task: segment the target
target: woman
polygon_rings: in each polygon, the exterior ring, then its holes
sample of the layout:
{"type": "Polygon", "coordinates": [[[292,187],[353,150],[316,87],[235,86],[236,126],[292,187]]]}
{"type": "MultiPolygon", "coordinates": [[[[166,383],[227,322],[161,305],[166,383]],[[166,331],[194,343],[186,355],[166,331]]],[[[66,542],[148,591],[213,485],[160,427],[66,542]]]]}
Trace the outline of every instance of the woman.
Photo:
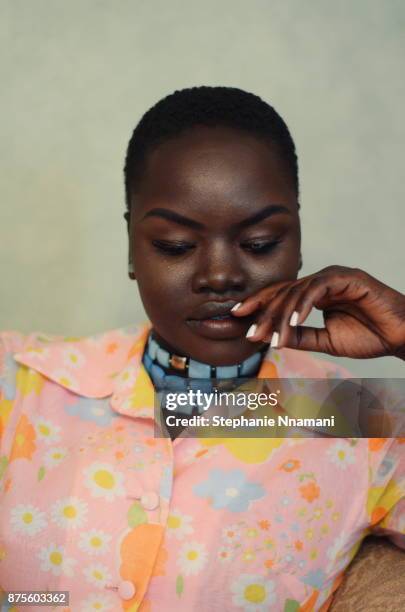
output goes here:
{"type": "Polygon", "coordinates": [[[393,355],[405,359],[405,296],[358,269],[332,266],[297,281],[301,264],[297,153],[287,127],[274,109],[254,95],[233,88],[201,87],[174,92],[147,112],[131,136],[125,166],[130,279],[136,279],[151,324],[80,339],[3,333],[1,424],[2,489],[0,523],[0,584],[4,590],[70,591],[70,610],[283,610],[327,610],[346,568],[368,532],[387,535],[404,548],[404,440],[387,438],[259,438],[190,438],[179,430],[170,432],[171,437],[155,437],[154,390],[188,388],[194,378],[213,386],[237,377],[279,378],[298,377],[319,378],[348,376],[344,369],[313,357],[308,350],[359,358],[393,355]],[[326,328],[320,331],[303,325],[312,307],[322,309],[326,328]]]}

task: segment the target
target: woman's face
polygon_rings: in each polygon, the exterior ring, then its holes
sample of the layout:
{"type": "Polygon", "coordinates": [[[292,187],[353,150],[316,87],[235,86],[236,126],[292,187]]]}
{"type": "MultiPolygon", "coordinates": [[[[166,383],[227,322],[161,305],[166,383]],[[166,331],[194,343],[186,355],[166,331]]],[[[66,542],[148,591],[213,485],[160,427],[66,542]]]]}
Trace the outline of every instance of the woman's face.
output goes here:
{"type": "Polygon", "coordinates": [[[148,157],[145,173],[132,201],[130,228],[130,248],[134,270],[142,301],[159,341],[171,351],[213,365],[229,365],[241,362],[264,345],[248,341],[245,336],[248,328],[257,317],[236,318],[228,314],[231,307],[266,286],[277,281],[296,279],[300,264],[300,228],[297,199],[292,180],[280,158],[267,144],[255,137],[230,128],[198,126],[154,149],[148,157]]]}

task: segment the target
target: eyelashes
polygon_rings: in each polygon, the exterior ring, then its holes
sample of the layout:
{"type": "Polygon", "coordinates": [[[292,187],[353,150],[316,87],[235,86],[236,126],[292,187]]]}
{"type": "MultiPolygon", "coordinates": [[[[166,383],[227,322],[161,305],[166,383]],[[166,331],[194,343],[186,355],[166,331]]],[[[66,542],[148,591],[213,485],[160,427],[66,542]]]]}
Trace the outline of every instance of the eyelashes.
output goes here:
{"type": "MultiPolygon", "coordinates": [[[[195,249],[195,245],[191,243],[171,241],[152,240],[152,243],[155,248],[162,253],[174,257],[183,255],[195,249]]],[[[275,249],[282,241],[282,240],[277,239],[272,241],[266,240],[254,240],[242,243],[240,245],[242,249],[254,255],[266,255],[275,249]]]]}
{"type": "Polygon", "coordinates": [[[259,255],[263,255],[268,253],[272,251],[277,245],[281,243],[281,240],[275,240],[271,241],[265,240],[253,240],[253,241],[242,243],[240,246],[253,254],[259,255]]]}
{"type": "Polygon", "coordinates": [[[172,241],[168,242],[156,240],[152,241],[152,243],[155,248],[160,251],[169,255],[175,256],[182,255],[195,248],[193,244],[189,243],[181,242],[176,242],[172,241]]]}

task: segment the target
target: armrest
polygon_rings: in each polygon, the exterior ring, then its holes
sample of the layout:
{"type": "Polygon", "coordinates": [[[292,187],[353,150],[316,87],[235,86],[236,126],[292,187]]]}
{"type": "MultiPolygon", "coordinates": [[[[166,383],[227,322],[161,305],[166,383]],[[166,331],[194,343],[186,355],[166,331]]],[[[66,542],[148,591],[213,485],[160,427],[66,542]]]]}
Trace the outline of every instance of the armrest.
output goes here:
{"type": "Polygon", "coordinates": [[[364,541],[358,553],[346,571],[343,581],[335,594],[328,612],[375,612],[379,611],[383,612],[405,610],[405,551],[394,546],[386,537],[368,536],[364,541]]]}

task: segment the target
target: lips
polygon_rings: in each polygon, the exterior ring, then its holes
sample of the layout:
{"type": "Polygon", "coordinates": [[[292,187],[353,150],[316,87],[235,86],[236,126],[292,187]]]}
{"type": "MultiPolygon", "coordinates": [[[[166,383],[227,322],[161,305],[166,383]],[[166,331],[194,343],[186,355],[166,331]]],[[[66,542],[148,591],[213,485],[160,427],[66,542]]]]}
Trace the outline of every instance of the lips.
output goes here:
{"type": "Polygon", "coordinates": [[[230,311],[237,302],[234,300],[229,300],[225,302],[217,302],[213,301],[204,303],[197,308],[187,320],[187,324],[195,333],[206,338],[214,340],[229,340],[239,338],[245,335],[248,323],[247,318],[240,318],[234,317],[230,311]]]}
{"type": "Polygon", "coordinates": [[[199,306],[192,314],[189,318],[189,320],[200,320],[209,319],[220,320],[225,319],[232,316],[230,312],[233,307],[238,303],[234,300],[230,300],[225,302],[214,302],[216,301],[207,302],[199,306]]]}

